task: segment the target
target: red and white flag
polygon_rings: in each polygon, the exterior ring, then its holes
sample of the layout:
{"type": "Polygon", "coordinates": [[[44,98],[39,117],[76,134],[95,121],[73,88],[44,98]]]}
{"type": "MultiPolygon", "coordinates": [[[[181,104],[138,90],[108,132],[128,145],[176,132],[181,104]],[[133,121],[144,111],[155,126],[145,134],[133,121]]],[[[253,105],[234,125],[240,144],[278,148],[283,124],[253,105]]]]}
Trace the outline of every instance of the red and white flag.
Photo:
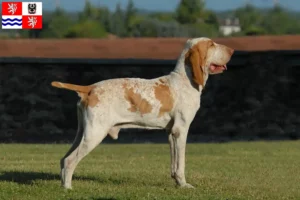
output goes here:
{"type": "Polygon", "coordinates": [[[42,29],[42,2],[2,2],[2,29],[42,29]]]}

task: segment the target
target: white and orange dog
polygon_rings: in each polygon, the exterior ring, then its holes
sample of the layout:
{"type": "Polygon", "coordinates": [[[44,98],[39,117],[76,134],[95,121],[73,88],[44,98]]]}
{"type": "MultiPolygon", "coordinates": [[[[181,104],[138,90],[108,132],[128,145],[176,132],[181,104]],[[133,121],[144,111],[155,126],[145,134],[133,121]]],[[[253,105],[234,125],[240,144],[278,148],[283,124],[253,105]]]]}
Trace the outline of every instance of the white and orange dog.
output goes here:
{"type": "Polygon", "coordinates": [[[91,85],[85,86],[76,85],[58,82],[52,82],[52,86],[70,90],[77,92],[81,99],[78,103],[77,109],[78,115],[78,130],[77,135],[71,148],[61,161],[61,175],[62,185],[66,188],[71,188],[72,175],[78,163],[89,153],[108,135],[117,140],[120,129],[125,128],[160,129],[166,129],[169,134],[169,140],[171,155],[171,176],[179,186],[184,187],[192,188],[193,186],[187,183],[185,177],[185,151],[188,132],[191,123],[200,107],[200,99],[202,91],[210,74],[218,74],[227,69],[226,65],[230,59],[234,51],[233,49],[214,42],[208,38],[195,38],[187,40],[185,47],[180,55],[175,68],[169,75],[164,76],[153,79],[125,78],[105,80],[91,85]]]}

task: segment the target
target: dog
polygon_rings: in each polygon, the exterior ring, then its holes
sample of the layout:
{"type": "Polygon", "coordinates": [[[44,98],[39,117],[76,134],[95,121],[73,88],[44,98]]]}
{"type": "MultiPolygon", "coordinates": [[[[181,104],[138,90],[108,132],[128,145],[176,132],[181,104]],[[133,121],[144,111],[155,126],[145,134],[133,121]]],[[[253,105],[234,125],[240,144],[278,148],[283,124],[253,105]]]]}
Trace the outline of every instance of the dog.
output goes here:
{"type": "Polygon", "coordinates": [[[77,104],[78,125],[78,129],[76,137],[71,148],[61,160],[61,178],[62,186],[68,189],[72,188],[71,182],[73,173],[78,163],[100,143],[109,134],[113,139],[117,139],[120,129],[132,128],[151,129],[167,129],[171,155],[171,176],[180,187],[193,188],[192,185],[186,182],[185,173],[185,151],[188,132],[191,123],[200,107],[200,99],[202,91],[208,79],[209,75],[219,74],[228,69],[226,65],[229,61],[234,52],[232,48],[219,44],[208,38],[202,37],[198,38],[188,39],[182,52],[177,61],[176,67],[170,74],[152,79],[130,78],[123,78],[104,80],[90,85],[84,86],[53,81],[52,86],[77,92],[80,98],[77,104]]]}

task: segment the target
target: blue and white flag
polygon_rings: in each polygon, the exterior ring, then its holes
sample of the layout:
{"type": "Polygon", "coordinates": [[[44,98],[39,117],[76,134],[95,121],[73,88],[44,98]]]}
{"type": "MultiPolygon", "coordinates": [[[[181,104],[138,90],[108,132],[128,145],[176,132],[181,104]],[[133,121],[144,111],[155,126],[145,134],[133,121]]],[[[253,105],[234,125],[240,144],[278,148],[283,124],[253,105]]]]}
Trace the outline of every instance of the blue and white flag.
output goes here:
{"type": "Polygon", "coordinates": [[[22,16],[2,16],[2,29],[22,29],[22,16]]]}

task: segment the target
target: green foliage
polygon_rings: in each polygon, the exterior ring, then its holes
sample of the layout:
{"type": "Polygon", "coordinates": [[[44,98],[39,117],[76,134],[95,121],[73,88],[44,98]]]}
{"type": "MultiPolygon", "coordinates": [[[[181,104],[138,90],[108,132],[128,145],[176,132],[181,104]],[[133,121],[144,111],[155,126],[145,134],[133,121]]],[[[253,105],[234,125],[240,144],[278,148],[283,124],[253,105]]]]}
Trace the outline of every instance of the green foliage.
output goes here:
{"type": "Polygon", "coordinates": [[[68,31],[64,36],[68,38],[102,38],[107,36],[107,32],[106,32],[104,27],[98,22],[90,20],[86,20],[71,27],[68,31]]]}
{"type": "Polygon", "coordinates": [[[176,19],[179,23],[184,24],[190,24],[195,23],[199,20],[198,19],[202,17],[202,13],[204,8],[204,1],[202,0],[181,0],[176,10],[176,19]]]}
{"type": "Polygon", "coordinates": [[[158,37],[159,35],[159,31],[160,27],[159,24],[160,22],[156,19],[146,19],[141,21],[139,22],[141,23],[137,23],[133,29],[134,36],[137,37],[142,37],[140,36],[147,37],[158,37]]]}
{"type": "Polygon", "coordinates": [[[47,38],[63,38],[68,30],[73,24],[72,20],[67,16],[64,10],[60,9],[56,9],[53,14],[51,18],[48,22],[45,22],[45,27],[43,24],[43,29],[40,37],[47,38]]]}
{"type": "Polygon", "coordinates": [[[96,9],[98,10],[97,11],[96,20],[100,22],[104,27],[106,31],[110,32],[111,31],[110,27],[111,29],[111,22],[112,24],[111,18],[111,14],[108,8],[103,7],[103,8],[101,7],[96,9]]]}
{"type": "Polygon", "coordinates": [[[121,7],[120,3],[119,2],[116,6],[115,12],[113,14],[111,18],[110,30],[111,32],[112,33],[122,37],[126,35],[126,27],[124,17],[125,19],[125,14],[121,7]]]}
{"type": "Polygon", "coordinates": [[[219,21],[217,16],[215,12],[208,10],[207,9],[204,13],[204,22],[208,24],[213,25],[217,30],[219,27],[219,21]]]}
{"type": "Polygon", "coordinates": [[[262,13],[256,8],[250,5],[246,5],[245,7],[240,8],[235,11],[234,15],[239,19],[242,31],[243,30],[245,30],[252,26],[259,26],[264,18],[263,17],[262,13]]]}
{"type": "Polygon", "coordinates": [[[166,22],[151,18],[144,18],[146,19],[142,19],[137,23],[136,23],[133,29],[133,36],[138,37],[188,37],[187,30],[184,30],[183,26],[182,26],[177,22],[173,20],[173,21],[166,22]]]}
{"type": "Polygon", "coordinates": [[[268,12],[265,18],[266,18],[262,23],[268,33],[273,33],[271,34],[277,35],[291,33],[298,33],[300,27],[299,24],[299,20],[296,20],[291,17],[283,8],[279,7],[275,7],[268,12]]]}
{"type": "Polygon", "coordinates": [[[67,13],[61,9],[57,9],[53,12],[49,12],[45,11],[43,21],[43,30],[28,30],[16,31],[20,37],[27,38],[53,38],[76,37],[105,37],[109,33],[121,37],[197,37],[201,36],[212,37],[220,37],[219,26],[219,20],[229,18],[238,18],[241,26],[241,31],[230,36],[261,35],[300,34],[300,14],[296,12],[291,12],[279,6],[269,9],[260,9],[249,4],[245,6],[231,11],[217,12],[205,9],[205,5],[204,0],[181,0],[174,12],[148,12],[136,9],[133,0],[129,0],[125,9],[122,9],[120,3],[117,4],[114,12],[111,12],[108,8],[92,5],[90,1],[85,1],[85,5],[82,11],[78,13],[67,13]]]}
{"type": "Polygon", "coordinates": [[[249,27],[247,27],[247,28],[244,32],[244,34],[248,36],[259,35],[264,35],[266,32],[264,28],[257,26],[253,25],[249,27]]]}
{"type": "Polygon", "coordinates": [[[218,37],[219,35],[218,29],[216,29],[215,25],[208,24],[204,23],[195,23],[197,24],[192,24],[184,25],[184,26],[186,30],[187,28],[189,37],[218,37]]]}
{"type": "Polygon", "coordinates": [[[83,11],[79,14],[79,18],[81,21],[88,20],[93,20],[97,18],[98,16],[98,12],[97,8],[94,7],[90,2],[91,1],[86,1],[85,4],[83,11]]]}
{"type": "Polygon", "coordinates": [[[136,20],[135,19],[137,16],[137,10],[134,5],[133,0],[129,0],[128,3],[127,8],[126,8],[124,17],[125,21],[126,33],[127,31],[126,36],[132,36],[133,32],[133,28],[135,24],[136,20]]]}
{"type": "Polygon", "coordinates": [[[175,20],[174,15],[173,13],[165,12],[155,12],[150,14],[149,13],[149,17],[153,19],[156,19],[163,22],[170,22],[175,20]]]}
{"type": "Polygon", "coordinates": [[[218,36],[218,30],[219,26],[218,23],[218,19],[215,13],[211,11],[207,10],[204,9],[204,1],[200,0],[181,0],[176,10],[175,14],[175,18],[179,23],[183,24],[182,28],[184,29],[186,33],[185,35],[188,37],[198,37],[203,36],[210,37],[214,37],[218,36]]]}
{"type": "Polygon", "coordinates": [[[271,35],[294,34],[300,34],[300,22],[296,15],[291,14],[281,7],[277,6],[269,10],[260,10],[250,5],[237,9],[234,13],[235,17],[239,18],[243,35],[261,35],[266,34],[271,35]]]}

